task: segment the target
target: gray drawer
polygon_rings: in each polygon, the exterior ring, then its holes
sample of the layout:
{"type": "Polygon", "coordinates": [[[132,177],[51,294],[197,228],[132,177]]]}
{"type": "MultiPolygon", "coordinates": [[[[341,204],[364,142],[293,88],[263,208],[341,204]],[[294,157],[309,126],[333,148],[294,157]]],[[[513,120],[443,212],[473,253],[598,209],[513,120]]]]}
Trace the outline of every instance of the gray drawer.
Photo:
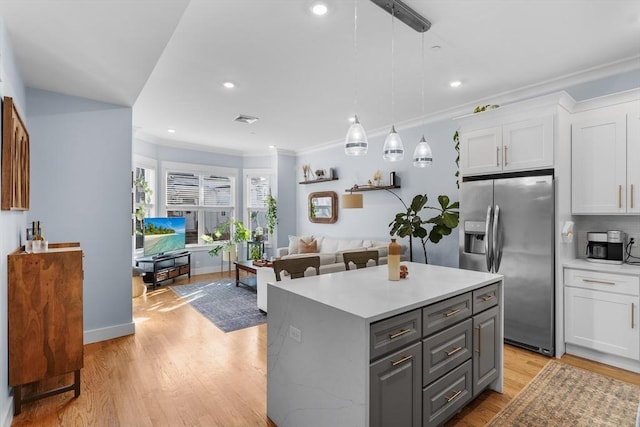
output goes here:
{"type": "Polygon", "coordinates": [[[474,291],[473,292],[473,314],[476,314],[498,304],[499,296],[499,290],[498,283],[495,283],[474,291]]]}
{"type": "Polygon", "coordinates": [[[470,400],[472,396],[472,361],[468,360],[460,366],[452,371],[423,390],[423,426],[437,426],[441,424],[452,416],[470,400]]]}
{"type": "Polygon", "coordinates": [[[423,385],[427,385],[470,358],[472,354],[472,346],[473,336],[472,319],[468,319],[464,321],[429,337],[423,341],[423,385]]]}
{"type": "Polygon", "coordinates": [[[418,340],[422,337],[421,328],[421,310],[418,309],[413,311],[401,314],[378,322],[371,325],[370,330],[370,356],[371,360],[389,353],[410,343],[418,340]]]}
{"type": "Polygon", "coordinates": [[[468,293],[451,298],[446,300],[423,308],[423,332],[425,336],[429,335],[461,321],[471,316],[472,312],[472,295],[469,291],[468,293]]]}

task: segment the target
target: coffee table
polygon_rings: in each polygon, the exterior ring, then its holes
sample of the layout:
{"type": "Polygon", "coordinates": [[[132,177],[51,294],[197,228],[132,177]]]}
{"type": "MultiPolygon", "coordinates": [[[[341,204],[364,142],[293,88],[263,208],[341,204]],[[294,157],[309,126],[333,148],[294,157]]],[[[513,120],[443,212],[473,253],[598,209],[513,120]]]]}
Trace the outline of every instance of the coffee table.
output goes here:
{"type": "Polygon", "coordinates": [[[235,268],[235,272],[236,286],[239,286],[241,284],[254,287],[257,286],[256,270],[257,266],[253,265],[253,261],[249,260],[250,261],[234,261],[235,268]],[[243,282],[240,278],[240,271],[242,270],[249,274],[253,274],[254,276],[246,277],[243,282]]]}

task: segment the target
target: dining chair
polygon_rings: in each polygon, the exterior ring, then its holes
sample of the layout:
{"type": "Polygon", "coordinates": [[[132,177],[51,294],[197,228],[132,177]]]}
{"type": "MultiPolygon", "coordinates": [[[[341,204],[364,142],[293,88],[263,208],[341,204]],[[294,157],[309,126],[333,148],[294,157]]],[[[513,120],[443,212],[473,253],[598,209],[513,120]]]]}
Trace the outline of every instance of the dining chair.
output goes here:
{"type": "Polygon", "coordinates": [[[316,276],[320,274],[319,268],[320,266],[320,256],[314,256],[312,257],[305,257],[285,259],[275,260],[273,262],[273,266],[276,278],[277,281],[281,281],[281,272],[285,271],[289,273],[291,279],[295,279],[303,277],[305,272],[308,268],[314,268],[316,272],[316,276]]]}
{"type": "Polygon", "coordinates": [[[369,260],[374,260],[376,265],[379,265],[379,254],[377,250],[370,250],[366,251],[344,252],[343,257],[346,271],[350,269],[350,263],[354,263],[356,265],[356,269],[365,268],[369,260]]]}

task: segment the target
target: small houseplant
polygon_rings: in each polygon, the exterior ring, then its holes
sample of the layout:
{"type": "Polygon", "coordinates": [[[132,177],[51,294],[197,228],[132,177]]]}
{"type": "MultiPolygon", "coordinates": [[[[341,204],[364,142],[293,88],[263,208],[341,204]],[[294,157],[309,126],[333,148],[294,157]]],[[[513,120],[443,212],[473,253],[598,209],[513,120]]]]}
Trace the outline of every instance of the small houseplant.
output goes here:
{"type": "Polygon", "coordinates": [[[244,225],[242,221],[236,221],[233,217],[231,219],[219,227],[213,232],[213,236],[209,235],[202,235],[201,238],[205,243],[211,244],[215,241],[213,237],[220,238],[223,234],[228,232],[230,237],[229,240],[225,241],[221,244],[215,246],[207,252],[212,256],[217,256],[222,252],[227,252],[236,248],[238,243],[249,241],[251,237],[251,233],[244,225]]]}
{"type": "Polygon", "coordinates": [[[389,225],[391,227],[390,234],[392,236],[396,235],[402,238],[409,237],[410,241],[410,258],[412,261],[412,238],[420,238],[426,263],[428,263],[426,246],[427,242],[438,243],[445,236],[451,234],[451,231],[458,226],[459,218],[459,202],[450,203],[449,197],[441,194],[438,198],[439,206],[426,206],[428,199],[427,195],[419,195],[415,195],[409,207],[405,205],[406,211],[397,213],[394,219],[389,225]],[[419,214],[424,209],[429,209],[438,211],[438,215],[423,221],[419,214]],[[433,224],[430,232],[423,226],[427,224],[433,224]]]}

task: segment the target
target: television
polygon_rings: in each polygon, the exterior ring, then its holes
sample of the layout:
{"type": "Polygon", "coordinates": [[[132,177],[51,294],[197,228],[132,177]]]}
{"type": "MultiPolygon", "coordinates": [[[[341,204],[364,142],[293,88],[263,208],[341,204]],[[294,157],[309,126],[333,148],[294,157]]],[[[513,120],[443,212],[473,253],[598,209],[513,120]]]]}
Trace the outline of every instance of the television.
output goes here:
{"type": "Polygon", "coordinates": [[[143,246],[144,250],[144,256],[160,256],[167,253],[180,250],[185,248],[185,217],[158,217],[156,218],[144,218],[143,246]]]}

